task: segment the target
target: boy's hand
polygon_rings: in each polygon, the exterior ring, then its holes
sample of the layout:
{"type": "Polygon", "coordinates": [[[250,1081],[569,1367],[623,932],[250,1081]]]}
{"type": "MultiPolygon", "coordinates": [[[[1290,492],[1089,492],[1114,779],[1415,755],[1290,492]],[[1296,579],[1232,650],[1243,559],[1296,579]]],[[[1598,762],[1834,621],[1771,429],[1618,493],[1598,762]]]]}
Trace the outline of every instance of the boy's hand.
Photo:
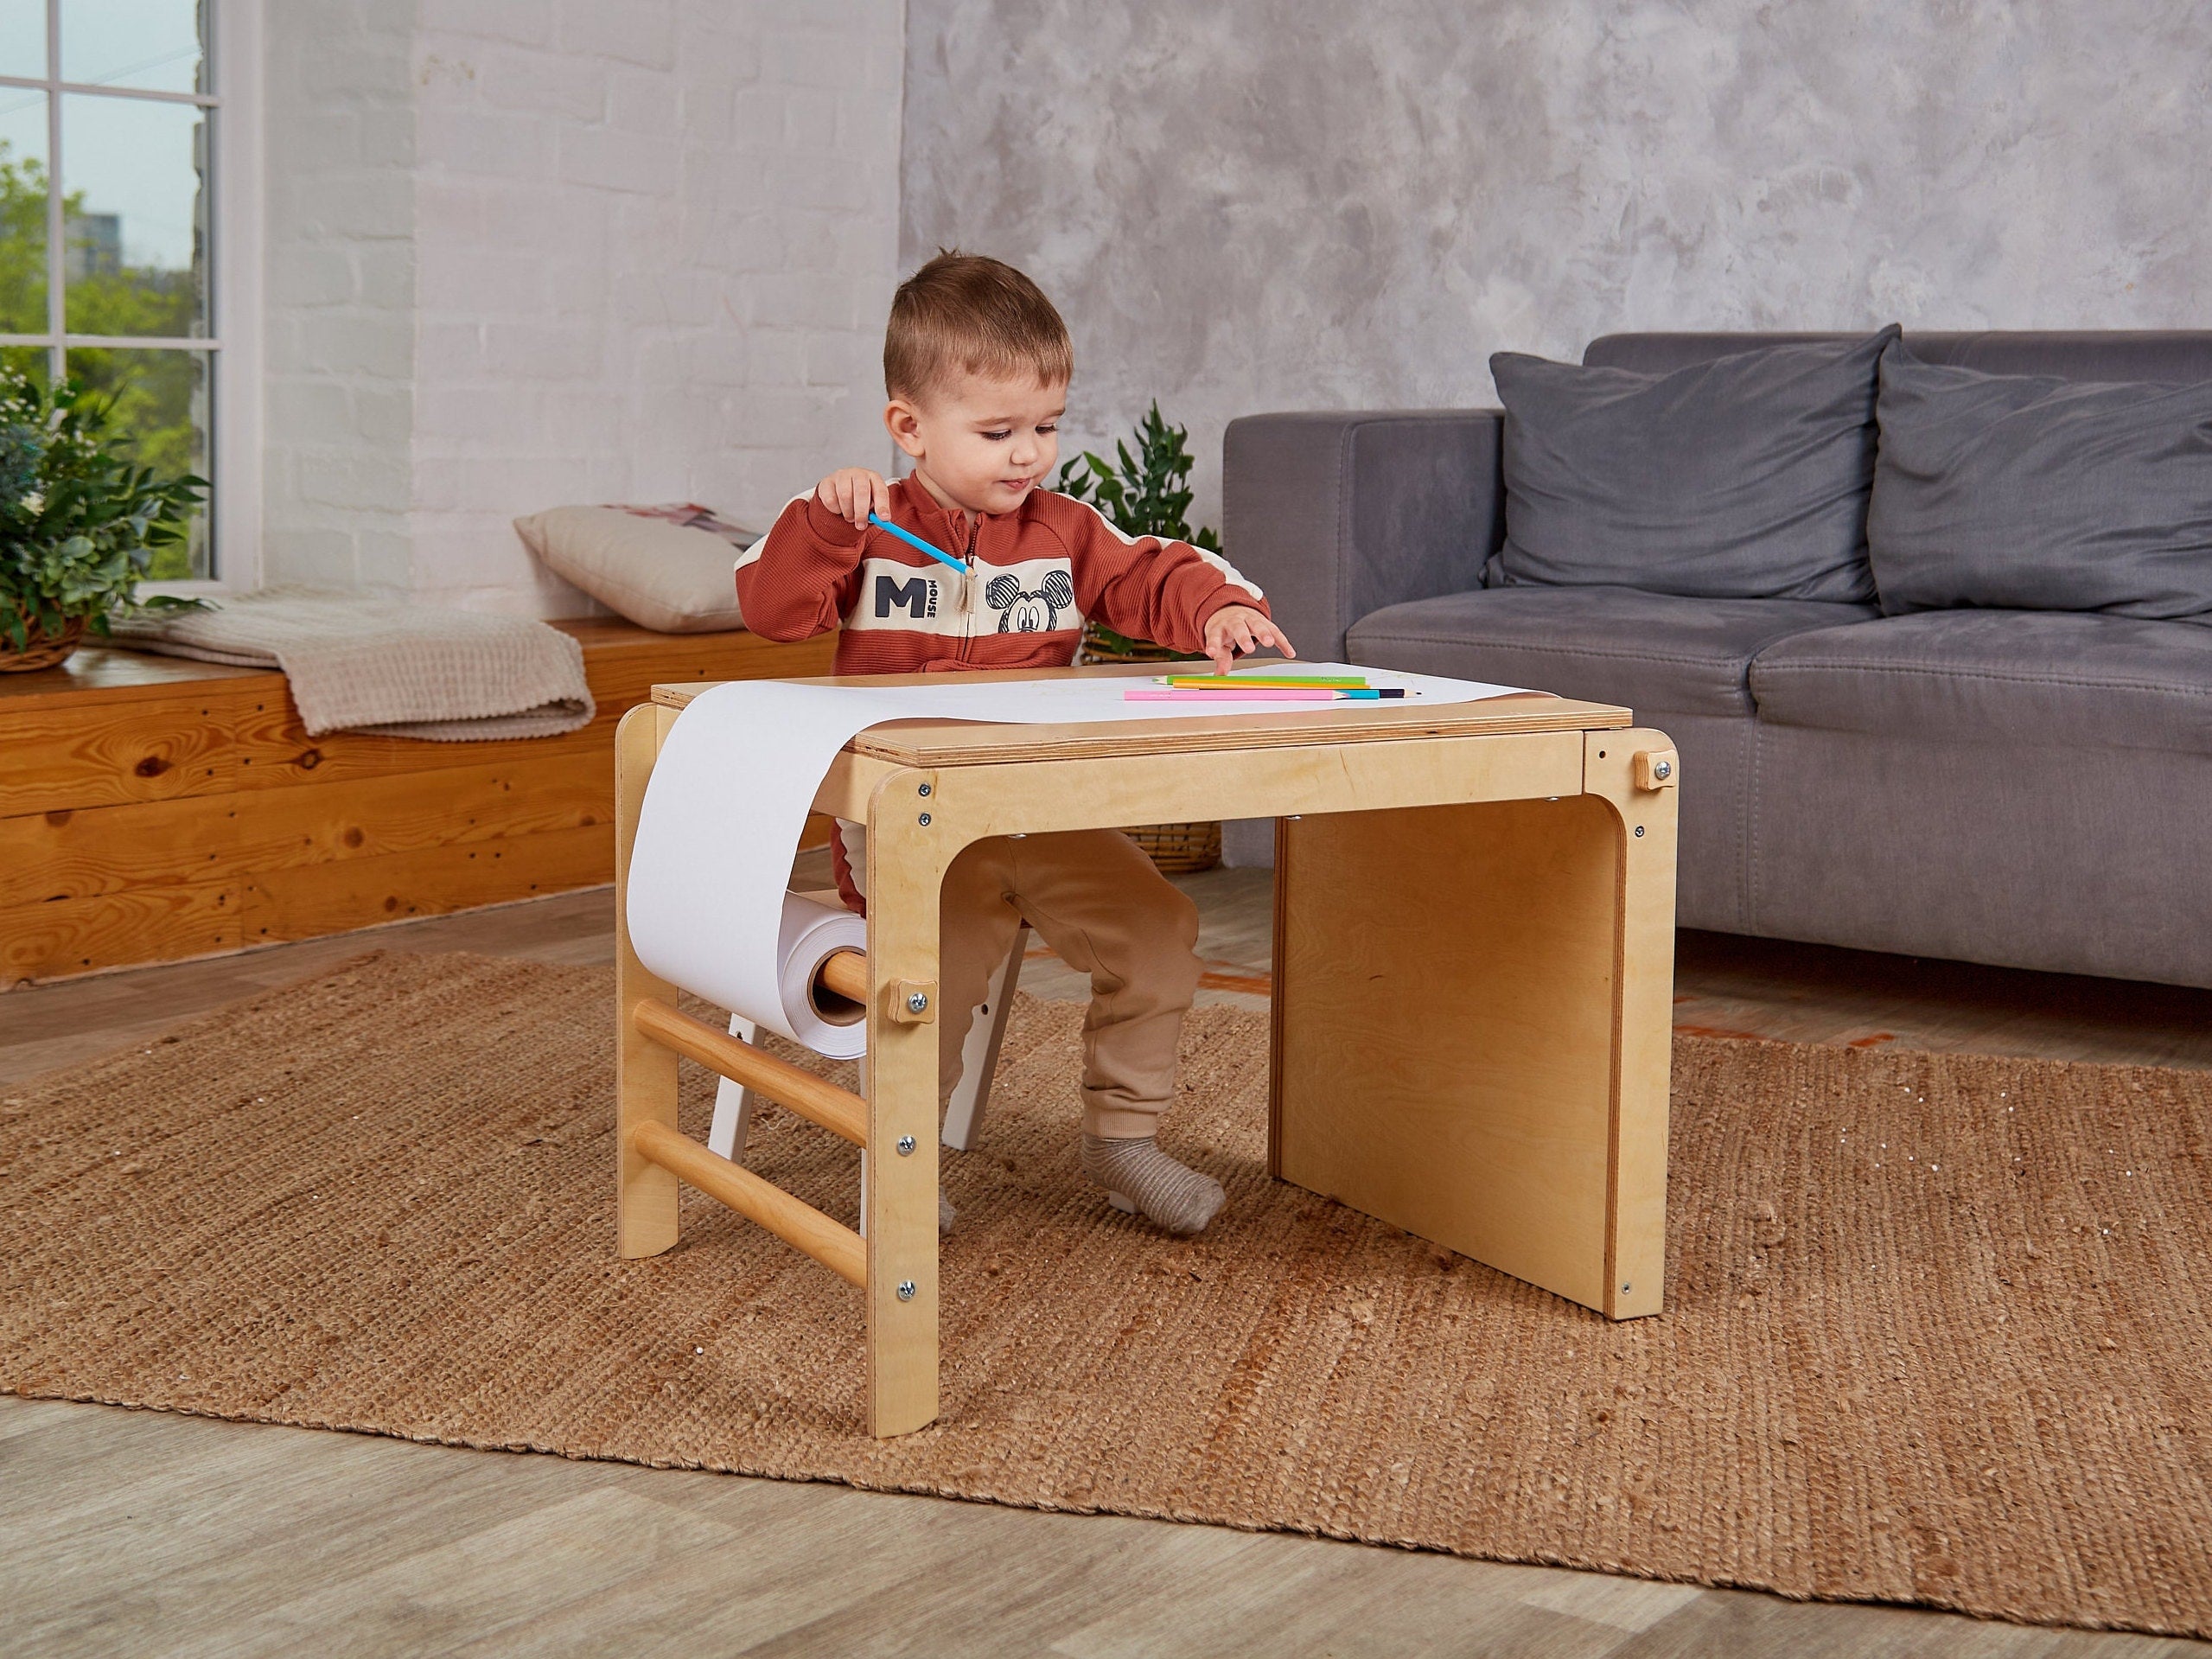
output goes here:
{"type": "Polygon", "coordinates": [[[833,472],[819,482],[815,495],[820,503],[858,528],[864,528],[870,511],[888,519],[892,512],[889,484],[881,475],[864,468],[847,468],[833,472]]]}
{"type": "Polygon", "coordinates": [[[1239,654],[1250,654],[1263,645],[1274,646],[1285,658],[1295,658],[1296,653],[1291,642],[1263,612],[1248,606],[1230,605],[1213,612],[1204,624],[1204,649],[1218,673],[1227,674],[1239,654]]]}

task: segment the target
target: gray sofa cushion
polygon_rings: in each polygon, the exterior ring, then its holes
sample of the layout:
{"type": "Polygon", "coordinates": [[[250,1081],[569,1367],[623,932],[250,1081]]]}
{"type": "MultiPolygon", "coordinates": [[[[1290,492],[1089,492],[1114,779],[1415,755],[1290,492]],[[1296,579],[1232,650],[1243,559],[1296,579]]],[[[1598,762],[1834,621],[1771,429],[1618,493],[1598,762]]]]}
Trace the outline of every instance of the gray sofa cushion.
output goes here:
{"type": "Polygon", "coordinates": [[[1900,738],[1992,741],[2038,747],[2129,747],[2212,755],[2212,627],[2099,615],[2012,610],[1958,610],[1884,618],[1779,641],[1761,650],[1750,667],[1750,688],[1763,723],[1883,734],[1900,738]]]}
{"type": "Polygon", "coordinates": [[[1347,654],[1355,663],[1520,686],[1635,709],[1747,717],[1753,709],[1745,679],[1751,659],[1773,641],[1807,629],[1839,627],[1877,616],[1873,607],[1807,601],[1689,599],[1617,587],[1492,588],[1393,606],[1369,615],[1348,630],[1347,654]]]}
{"type": "Polygon", "coordinates": [[[1883,357],[1877,407],[1880,442],[1870,522],[1871,557],[1884,610],[1894,614],[1964,606],[2111,613],[2151,619],[2212,618],[2212,385],[2070,381],[2054,376],[2002,376],[1921,362],[1900,347],[1883,357]]]}
{"type": "MultiPolygon", "coordinates": [[[[2212,380],[2212,330],[2126,331],[2121,330],[1923,332],[1915,330],[1903,335],[1903,343],[1922,362],[1954,365],[1996,374],[2046,374],[2075,380],[2183,382],[2212,380]]],[[[1635,333],[1599,336],[1585,348],[1584,363],[1658,373],[1766,345],[1847,341],[1856,335],[1834,333],[1635,333]]]]}
{"type": "Polygon", "coordinates": [[[1506,543],[1486,571],[1486,584],[1613,584],[1685,597],[1863,602],[1875,596],[1865,553],[1865,514],[1874,465],[1874,369],[1896,327],[1857,341],[1773,347],[1718,358],[1661,375],[1556,363],[1516,353],[1493,355],[1490,364],[1505,412],[1506,543]]]}

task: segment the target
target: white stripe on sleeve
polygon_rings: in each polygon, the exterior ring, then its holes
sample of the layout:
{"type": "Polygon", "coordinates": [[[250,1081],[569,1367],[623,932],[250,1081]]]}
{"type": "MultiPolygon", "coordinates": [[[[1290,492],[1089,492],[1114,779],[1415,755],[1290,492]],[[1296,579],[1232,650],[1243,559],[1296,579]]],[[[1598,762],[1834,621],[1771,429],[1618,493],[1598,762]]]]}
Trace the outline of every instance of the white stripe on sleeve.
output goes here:
{"type": "MultiPolygon", "coordinates": [[[[1265,597],[1260,586],[1246,577],[1221,556],[1189,542],[1167,540],[1155,537],[1146,539],[1162,541],[1163,545],[1188,546],[1201,560],[1215,570],[1224,581],[1240,587],[1258,599],[1265,597]]],[[[1130,536],[1122,531],[1089,502],[1078,502],[1093,514],[1110,534],[1125,546],[1136,546],[1141,539],[1130,536]]]]}
{"type": "Polygon", "coordinates": [[[779,509],[771,522],[770,529],[738,555],[733,566],[733,574],[755,562],[762,556],[775,527],[794,503],[805,501],[815,492],[811,489],[792,498],[779,509]]]}

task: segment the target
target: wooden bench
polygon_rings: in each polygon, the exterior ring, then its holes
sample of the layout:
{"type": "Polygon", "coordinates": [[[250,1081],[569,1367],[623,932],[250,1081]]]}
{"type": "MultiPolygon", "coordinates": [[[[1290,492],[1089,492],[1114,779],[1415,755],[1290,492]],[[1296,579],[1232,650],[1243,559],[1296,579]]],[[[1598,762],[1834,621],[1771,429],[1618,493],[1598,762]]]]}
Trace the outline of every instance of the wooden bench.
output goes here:
{"type": "Polygon", "coordinates": [[[666,636],[615,620],[557,622],[581,642],[597,714],[589,727],[557,738],[452,743],[339,733],[311,739],[299,723],[283,674],[94,646],[54,670],[0,676],[0,986],[220,953],[609,883],[614,876],[613,759],[615,726],[659,682],[802,676],[828,672],[835,635],[787,645],[745,633],[666,636]]]}

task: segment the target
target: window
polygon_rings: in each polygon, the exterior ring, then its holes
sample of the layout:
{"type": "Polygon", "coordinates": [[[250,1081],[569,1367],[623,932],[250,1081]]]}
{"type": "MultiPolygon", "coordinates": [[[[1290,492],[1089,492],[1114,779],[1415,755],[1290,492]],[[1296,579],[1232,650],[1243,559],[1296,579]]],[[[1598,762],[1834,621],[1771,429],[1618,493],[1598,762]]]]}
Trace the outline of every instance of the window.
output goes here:
{"type": "Polygon", "coordinates": [[[225,521],[214,418],[222,340],[215,329],[214,282],[231,250],[216,233],[214,158],[226,118],[212,71],[208,0],[0,0],[0,359],[43,381],[67,375],[113,399],[114,424],[143,465],[198,474],[218,482],[185,545],[163,551],[152,574],[159,579],[205,579],[215,576],[214,525],[225,521]]]}

